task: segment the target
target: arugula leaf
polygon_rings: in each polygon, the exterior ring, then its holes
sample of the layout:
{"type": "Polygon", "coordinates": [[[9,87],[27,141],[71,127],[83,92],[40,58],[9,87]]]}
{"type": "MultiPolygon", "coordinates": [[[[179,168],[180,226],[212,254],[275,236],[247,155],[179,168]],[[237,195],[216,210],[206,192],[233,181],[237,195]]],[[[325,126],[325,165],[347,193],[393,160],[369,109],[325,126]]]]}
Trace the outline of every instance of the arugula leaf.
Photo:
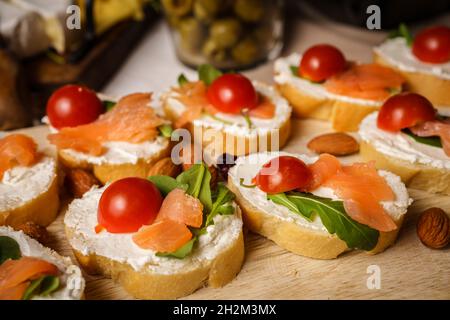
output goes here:
{"type": "Polygon", "coordinates": [[[151,176],[147,178],[149,179],[148,180],[155,184],[161,193],[165,196],[173,190],[177,188],[184,189],[182,190],[187,190],[189,186],[186,184],[178,182],[177,180],[169,176],[151,176]]]}
{"type": "Polygon", "coordinates": [[[113,101],[105,100],[103,101],[102,102],[102,103],[106,111],[106,112],[110,111],[115,107],[117,103],[113,101]]]}
{"type": "Polygon", "coordinates": [[[182,73],[183,74],[180,74],[177,80],[180,87],[184,85],[189,82],[189,81],[186,76],[182,73]]]}
{"type": "Polygon", "coordinates": [[[299,68],[296,66],[291,65],[290,68],[291,71],[293,75],[298,77],[299,75],[299,68]]]}
{"type": "Polygon", "coordinates": [[[289,209],[291,211],[304,217],[307,221],[312,221],[312,217],[314,213],[313,211],[310,212],[299,209],[304,207],[298,199],[293,200],[284,193],[279,193],[281,194],[268,195],[268,199],[272,201],[277,204],[282,205],[289,209]]]}
{"type": "Polygon", "coordinates": [[[216,78],[220,77],[223,73],[219,70],[208,64],[204,64],[199,66],[198,70],[198,74],[199,80],[203,81],[208,87],[216,78]]]}
{"type": "Polygon", "coordinates": [[[402,132],[414,139],[416,141],[420,143],[439,148],[443,148],[442,142],[440,137],[435,136],[431,137],[421,137],[416,135],[408,129],[403,129],[402,132]]]}
{"type": "Polygon", "coordinates": [[[297,210],[293,210],[289,209],[295,213],[300,212],[307,215],[318,214],[323,224],[330,234],[335,234],[346,243],[349,248],[362,249],[367,251],[373,249],[378,242],[379,232],[365,225],[359,223],[350,218],[346,212],[342,201],[338,201],[327,198],[319,197],[311,194],[298,192],[293,192],[288,194],[291,203],[296,203],[297,210]]]}
{"type": "Polygon", "coordinates": [[[394,30],[389,33],[388,38],[394,38],[401,37],[405,38],[406,42],[408,46],[411,46],[413,42],[413,38],[406,24],[402,23],[401,23],[398,28],[397,30],[394,30]]]}
{"type": "Polygon", "coordinates": [[[299,72],[299,68],[296,66],[291,65],[289,68],[290,68],[291,72],[294,76],[310,82],[311,83],[316,84],[320,84],[324,82],[325,81],[313,81],[304,77],[300,76],[299,72]]]}
{"type": "Polygon", "coordinates": [[[241,114],[244,118],[246,122],[249,129],[251,129],[253,126],[253,124],[249,115],[249,112],[247,108],[241,110],[241,114]]]}
{"type": "Polygon", "coordinates": [[[208,212],[212,207],[211,193],[210,186],[211,175],[208,169],[204,163],[200,164],[195,164],[188,170],[179,175],[176,179],[179,183],[188,185],[187,193],[192,196],[199,199],[207,210],[208,212]]]}
{"type": "Polygon", "coordinates": [[[234,209],[231,205],[231,201],[236,197],[223,183],[219,183],[218,186],[217,192],[215,196],[215,200],[213,204],[210,212],[207,216],[205,224],[205,228],[212,224],[214,219],[216,215],[221,213],[226,212],[225,215],[229,214],[230,208],[224,208],[230,206],[234,211],[234,209]]]}
{"type": "Polygon", "coordinates": [[[164,124],[160,126],[159,125],[158,129],[160,133],[163,137],[170,138],[171,138],[173,131],[174,131],[172,126],[169,124],[164,124]]]}
{"type": "Polygon", "coordinates": [[[178,259],[182,259],[189,255],[192,251],[198,239],[198,237],[196,236],[193,238],[188,242],[180,248],[174,252],[170,253],[156,253],[156,256],[163,257],[169,257],[178,259]]]}
{"type": "Polygon", "coordinates": [[[208,116],[217,121],[221,122],[225,124],[232,125],[233,123],[233,122],[225,120],[220,118],[215,115],[208,113],[205,112],[204,114],[208,116]]]}
{"type": "Polygon", "coordinates": [[[22,299],[25,300],[29,300],[36,295],[45,296],[49,295],[58,289],[60,285],[60,281],[58,277],[50,275],[46,275],[34,280],[33,280],[27,288],[22,299]]]}
{"type": "Polygon", "coordinates": [[[0,236],[0,265],[4,263],[5,261],[10,259],[15,260],[17,260],[21,258],[21,253],[19,244],[13,239],[9,237],[5,236],[0,236]]]}
{"type": "Polygon", "coordinates": [[[256,186],[258,185],[254,184],[249,185],[245,184],[245,180],[244,178],[240,178],[240,186],[245,188],[252,189],[258,187],[256,186]]]}

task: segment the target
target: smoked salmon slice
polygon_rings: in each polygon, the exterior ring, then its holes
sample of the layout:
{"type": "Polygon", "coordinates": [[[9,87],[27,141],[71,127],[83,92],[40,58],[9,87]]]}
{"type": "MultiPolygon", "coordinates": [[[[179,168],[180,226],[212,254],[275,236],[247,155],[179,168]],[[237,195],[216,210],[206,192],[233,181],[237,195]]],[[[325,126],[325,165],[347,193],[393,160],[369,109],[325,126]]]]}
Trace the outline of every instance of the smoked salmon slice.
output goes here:
{"type": "Polygon", "coordinates": [[[56,266],[46,261],[37,258],[29,257],[23,257],[18,260],[8,260],[0,266],[0,299],[22,298],[27,286],[25,286],[29,281],[37,279],[44,275],[57,275],[59,272],[56,266]]]}
{"type": "Polygon", "coordinates": [[[429,121],[419,124],[409,129],[416,135],[422,137],[429,137],[436,136],[440,137],[445,154],[450,157],[450,123],[445,121],[434,120],[436,121],[429,121]]]}
{"type": "Polygon", "coordinates": [[[113,109],[99,117],[99,119],[92,123],[71,128],[64,128],[56,134],[52,134],[48,137],[51,143],[55,145],[60,149],[71,149],[97,156],[101,156],[105,151],[101,143],[111,141],[120,141],[132,143],[140,143],[154,139],[158,134],[157,127],[166,122],[157,116],[153,108],[149,107],[151,97],[151,93],[135,93],[127,96],[121,99],[113,109]]]}
{"type": "Polygon", "coordinates": [[[190,231],[185,224],[167,219],[163,219],[152,224],[152,225],[143,227],[140,231],[133,236],[133,240],[141,249],[150,249],[158,252],[169,253],[174,252],[180,248],[190,240],[192,236],[190,231]]]}
{"type": "Polygon", "coordinates": [[[386,99],[392,94],[392,90],[400,91],[402,86],[405,81],[402,76],[389,68],[375,64],[354,64],[346,71],[332,77],[325,82],[325,88],[330,92],[342,95],[358,98],[382,101],[386,99]]]}
{"type": "Polygon", "coordinates": [[[324,154],[320,156],[319,160],[310,166],[313,178],[313,182],[310,187],[309,192],[320,186],[331,188],[337,196],[344,201],[344,207],[347,213],[351,218],[360,223],[366,225],[383,232],[388,232],[397,229],[397,225],[386,212],[380,202],[383,201],[394,201],[395,195],[387,183],[378,173],[373,162],[367,163],[356,163],[350,166],[341,166],[338,160],[334,156],[324,154]]]}
{"type": "Polygon", "coordinates": [[[190,226],[197,228],[201,227],[203,220],[203,206],[199,199],[193,197],[185,193],[185,191],[181,189],[175,189],[169,193],[164,200],[157,217],[156,221],[167,219],[171,220],[190,226]]]}
{"type": "Polygon", "coordinates": [[[3,177],[3,173],[14,167],[19,165],[26,166],[30,166],[37,162],[38,158],[37,147],[36,143],[29,137],[25,135],[21,134],[12,134],[0,139],[0,181],[3,177]]]}
{"type": "MultiPolygon", "coordinates": [[[[184,105],[186,106],[186,109],[180,117],[176,120],[174,124],[176,128],[180,128],[200,117],[204,111],[213,115],[217,114],[219,111],[210,104],[207,97],[207,87],[201,80],[196,82],[189,82],[180,87],[171,88],[177,95],[176,99],[184,105]]],[[[271,101],[266,97],[261,96],[260,99],[260,104],[256,107],[249,111],[249,116],[264,119],[272,119],[275,115],[275,107],[271,101]]]]}

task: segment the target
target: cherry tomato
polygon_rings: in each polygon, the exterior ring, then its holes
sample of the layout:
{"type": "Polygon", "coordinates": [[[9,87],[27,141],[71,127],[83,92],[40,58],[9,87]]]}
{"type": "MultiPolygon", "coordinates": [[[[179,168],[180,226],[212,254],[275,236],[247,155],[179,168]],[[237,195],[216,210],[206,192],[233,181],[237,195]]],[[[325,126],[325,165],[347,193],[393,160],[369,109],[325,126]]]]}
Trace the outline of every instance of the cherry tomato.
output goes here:
{"type": "Polygon", "coordinates": [[[306,164],[298,158],[290,156],[280,156],[280,157],[273,159],[264,165],[263,167],[267,172],[260,171],[255,178],[256,185],[263,191],[269,194],[275,194],[289,191],[304,188],[312,181],[312,173],[306,164]],[[278,166],[276,162],[278,159],[278,166]]]}
{"type": "Polygon", "coordinates": [[[405,92],[406,93],[401,93],[391,97],[385,102],[380,110],[377,121],[377,125],[380,129],[388,131],[397,132],[402,129],[412,127],[421,122],[430,121],[434,120],[436,116],[436,111],[430,101],[418,94],[405,92]]]}
{"type": "Polygon", "coordinates": [[[300,76],[315,82],[321,82],[340,72],[344,71],[347,65],[346,59],[340,50],[333,46],[326,44],[320,44],[311,47],[304,53],[299,65],[299,76],[300,76]]]}
{"type": "Polygon", "coordinates": [[[151,182],[145,179],[131,177],[116,181],[109,186],[103,193],[100,199],[98,209],[98,224],[111,233],[129,233],[136,232],[144,225],[149,225],[153,223],[157,216],[163,201],[161,194],[155,185],[151,182]]]}
{"type": "Polygon", "coordinates": [[[445,26],[435,26],[426,29],[420,32],[415,38],[413,44],[412,51],[415,56],[420,60],[424,62],[433,63],[444,63],[450,60],[450,28],[445,26]]]}
{"type": "Polygon", "coordinates": [[[104,108],[102,102],[97,96],[95,92],[85,87],[76,85],[67,85],[60,88],[54,92],[48,101],[46,111],[52,126],[58,129],[66,127],[73,127],[93,122],[104,112],[104,108]]]}
{"type": "Polygon", "coordinates": [[[210,86],[207,91],[207,97],[209,101],[215,108],[224,113],[239,114],[242,109],[252,109],[258,106],[259,98],[257,93],[253,85],[249,79],[239,74],[226,74],[217,78],[210,86]]]}

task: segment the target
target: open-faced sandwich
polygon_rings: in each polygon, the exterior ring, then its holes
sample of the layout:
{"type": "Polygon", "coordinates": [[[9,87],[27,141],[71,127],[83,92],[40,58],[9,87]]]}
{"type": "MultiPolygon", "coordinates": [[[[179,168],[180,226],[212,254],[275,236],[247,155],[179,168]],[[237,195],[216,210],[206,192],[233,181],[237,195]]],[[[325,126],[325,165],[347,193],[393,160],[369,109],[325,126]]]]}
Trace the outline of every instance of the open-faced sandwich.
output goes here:
{"type": "Polygon", "coordinates": [[[381,252],[394,243],[408,207],[411,201],[406,188],[398,176],[386,171],[377,171],[372,163],[356,163],[352,165],[342,165],[336,157],[324,153],[319,157],[311,157],[280,152],[254,154],[238,158],[235,166],[229,170],[229,187],[236,195],[236,200],[243,212],[244,224],[252,231],[270,239],[282,247],[296,254],[319,259],[331,259],[350,249],[361,249],[373,254],[381,252]]]}
{"type": "Polygon", "coordinates": [[[406,90],[418,93],[429,99],[435,106],[439,107],[443,106],[450,107],[450,28],[446,26],[436,26],[424,29],[413,38],[407,29],[405,25],[401,25],[397,33],[393,34],[394,37],[387,40],[379,46],[374,49],[374,61],[382,65],[389,67],[398,72],[406,79],[406,90]]]}
{"type": "Polygon", "coordinates": [[[80,270],[78,266],[74,265],[69,258],[63,257],[52,250],[45,247],[35,240],[27,236],[21,231],[18,232],[8,227],[0,227],[0,300],[44,300],[48,299],[65,300],[80,300],[83,295],[85,283],[80,270]]]}
{"type": "Polygon", "coordinates": [[[361,120],[370,113],[380,108],[384,100],[393,94],[402,91],[403,77],[391,69],[375,64],[360,64],[347,61],[341,51],[333,46],[324,44],[311,47],[302,55],[295,53],[287,57],[278,59],[275,63],[275,81],[280,92],[291,103],[295,115],[302,118],[311,118],[331,121],[333,128],[338,131],[356,131],[361,120]]]}
{"type": "Polygon", "coordinates": [[[216,156],[225,153],[239,155],[268,150],[279,150],[285,145],[290,135],[290,125],[291,109],[286,100],[279,95],[273,87],[257,82],[252,82],[243,75],[232,73],[224,74],[208,65],[204,65],[199,68],[199,79],[195,81],[189,81],[182,75],[179,79],[179,85],[162,96],[164,110],[176,128],[185,127],[193,133],[195,129],[200,133],[203,146],[212,146],[216,156]]]}
{"type": "Polygon", "coordinates": [[[223,183],[210,188],[211,176],[205,164],[196,164],[175,179],[167,176],[151,176],[149,180],[138,178],[126,178],[100,188],[93,188],[80,199],[72,201],[65,216],[65,226],[68,239],[81,265],[90,273],[98,273],[111,277],[123,286],[134,297],[142,299],[171,299],[188,295],[206,284],[212,287],[220,287],[231,281],[239,271],[243,262],[244,254],[241,213],[234,201],[234,196],[223,183]]]}
{"type": "Polygon", "coordinates": [[[429,100],[422,96],[414,93],[402,93],[388,99],[379,112],[374,113],[365,118],[361,124],[359,132],[361,139],[361,155],[366,160],[375,160],[377,168],[389,170],[400,176],[408,187],[432,192],[450,194],[450,119],[444,115],[440,115],[435,109],[429,100]]]}
{"type": "Polygon", "coordinates": [[[7,225],[16,228],[27,222],[32,222],[42,226],[46,226],[53,222],[58,214],[59,204],[57,165],[56,161],[39,150],[37,145],[33,139],[23,134],[10,134],[0,138],[0,225],[7,225]]]}
{"type": "Polygon", "coordinates": [[[151,94],[147,93],[136,93],[124,97],[116,103],[109,102],[103,103],[94,92],[84,87],[70,85],[61,88],[55,92],[49,100],[47,106],[47,116],[52,133],[48,137],[50,142],[58,147],[58,155],[64,165],[70,168],[78,168],[92,170],[95,176],[103,183],[130,176],[146,177],[149,170],[155,162],[170,153],[170,122],[162,117],[150,106],[151,94]]]}

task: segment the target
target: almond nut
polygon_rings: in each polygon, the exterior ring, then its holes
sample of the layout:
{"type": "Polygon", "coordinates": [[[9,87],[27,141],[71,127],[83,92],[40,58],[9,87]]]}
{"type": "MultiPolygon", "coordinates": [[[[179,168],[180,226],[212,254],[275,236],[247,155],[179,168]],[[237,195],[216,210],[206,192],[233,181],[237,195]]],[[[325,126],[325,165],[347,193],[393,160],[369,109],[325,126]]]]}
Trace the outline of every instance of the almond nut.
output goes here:
{"type": "Polygon", "coordinates": [[[99,186],[101,184],[95,176],[89,172],[85,170],[81,169],[72,169],[67,172],[66,181],[67,185],[70,191],[75,198],[80,198],[95,185],[99,186]]]}
{"type": "Polygon", "coordinates": [[[161,159],[154,164],[151,168],[148,173],[149,176],[155,176],[159,175],[175,177],[181,172],[181,170],[180,166],[174,164],[171,158],[170,157],[166,157],[166,158],[161,159]]]}
{"type": "Polygon", "coordinates": [[[345,133],[329,133],[314,138],[308,143],[307,147],[311,150],[318,154],[327,153],[336,156],[345,156],[353,154],[359,152],[359,145],[355,138],[345,133]]]}
{"type": "Polygon", "coordinates": [[[438,208],[431,208],[424,211],[419,218],[417,225],[417,233],[419,238],[424,245],[431,248],[436,249],[441,249],[447,246],[450,241],[450,220],[446,213],[442,209],[438,208]]]}

